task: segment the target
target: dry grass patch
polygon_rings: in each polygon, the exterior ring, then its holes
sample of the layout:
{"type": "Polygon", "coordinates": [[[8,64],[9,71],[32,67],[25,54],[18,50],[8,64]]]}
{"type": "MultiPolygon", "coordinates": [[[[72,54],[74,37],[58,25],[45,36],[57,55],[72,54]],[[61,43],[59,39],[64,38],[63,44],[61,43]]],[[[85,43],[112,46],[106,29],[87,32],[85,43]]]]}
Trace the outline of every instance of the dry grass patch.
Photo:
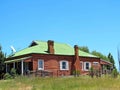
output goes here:
{"type": "Polygon", "coordinates": [[[81,77],[73,78],[75,77],[61,78],[43,78],[35,77],[37,78],[33,77],[19,77],[13,80],[1,80],[0,83],[0,89],[3,90],[120,90],[120,77],[116,78],[112,78],[109,76],[104,76],[100,78],[93,78],[93,79],[87,76],[79,76],[81,77]]]}

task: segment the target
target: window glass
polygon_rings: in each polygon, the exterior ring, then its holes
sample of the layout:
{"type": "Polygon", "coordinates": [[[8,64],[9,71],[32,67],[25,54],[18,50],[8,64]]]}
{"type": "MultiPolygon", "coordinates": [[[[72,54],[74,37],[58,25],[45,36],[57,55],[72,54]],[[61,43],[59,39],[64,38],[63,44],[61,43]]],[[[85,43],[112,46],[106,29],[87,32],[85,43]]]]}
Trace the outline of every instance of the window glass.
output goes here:
{"type": "Polygon", "coordinates": [[[42,60],[38,60],[38,68],[39,70],[43,70],[44,68],[44,61],[42,60]]]}
{"type": "Polygon", "coordinates": [[[89,70],[91,67],[91,63],[89,62],[84,62],[84,69],[85,71],[89,71],[89,70]]]}
{"type": "Polygon", "coordinates": [[[62,69],[66,69],[67,67],[66,62],[62,62],[62,69]]]}
{"type": "Polygon", "coordinates": [[[89,63],[86,63],[86,69],[89,69],[89,63]]]}

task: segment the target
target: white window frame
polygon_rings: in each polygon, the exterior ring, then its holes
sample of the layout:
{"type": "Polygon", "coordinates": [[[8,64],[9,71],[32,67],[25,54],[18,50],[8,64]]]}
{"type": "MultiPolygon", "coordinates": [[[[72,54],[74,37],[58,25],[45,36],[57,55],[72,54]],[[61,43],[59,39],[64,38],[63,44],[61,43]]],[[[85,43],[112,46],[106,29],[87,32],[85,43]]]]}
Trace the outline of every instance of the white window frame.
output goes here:
{"type": "Polygon", "coordinates": [[[83,65],[79,67],[83,67],[80,69],[83,71],[84,70],[84,66],[83,61],[80,61],[80,66],[81,64],[83,65]]]}
{"type": "Polygon", "coordinates": [[[84,69],[85,71],[89,71],[91,67],[91,62],[84,62],[84,69]],[[86,63],[89,63],[89,69],[86,69],[86,63]]]}
{"type": "Polygon", "coordinates": [[[60,63],[60,70],[69,70],[69,62],[65,60],[61,60],[60,63]],[[66,69],[62,68],[63,67],[62,64],[64,61],[66,64],[66,69]]]}
{"type": "Polygon", "coordinates": [[[38,70],[44,70],[44,60],[43,59],[39,59],[38,62],[38,70]],[[40,68],[39,63],[41,60],[43,64],[42,68],[40,68]]]}

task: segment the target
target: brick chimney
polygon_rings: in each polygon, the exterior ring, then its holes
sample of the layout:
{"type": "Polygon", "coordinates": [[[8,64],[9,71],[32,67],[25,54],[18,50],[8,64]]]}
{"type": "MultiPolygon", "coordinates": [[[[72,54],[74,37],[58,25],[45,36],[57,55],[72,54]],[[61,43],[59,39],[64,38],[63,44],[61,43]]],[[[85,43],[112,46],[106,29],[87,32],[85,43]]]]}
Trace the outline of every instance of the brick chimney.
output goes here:
{"type": "Polygon", "coordinates": [[[53,54],[54,54],[54,41],[50,40],[48,40],[47,44],[48,42],[48,53],[53,54]]]}
{"type": "Polygon", "coordinates": [[[80,66],[79,53],[79,49],[77,45],[74,45],[74,51],[75,55],[74,62],[74,66],[75,70],[80,70],[80,66]]]}
{"type": "Polygon", "coordinates": [[[79,50],[77,45],[74,45],[74,49],[75,57],[78,57],[79,55],[79,51],[78,53],[79,50]]]}

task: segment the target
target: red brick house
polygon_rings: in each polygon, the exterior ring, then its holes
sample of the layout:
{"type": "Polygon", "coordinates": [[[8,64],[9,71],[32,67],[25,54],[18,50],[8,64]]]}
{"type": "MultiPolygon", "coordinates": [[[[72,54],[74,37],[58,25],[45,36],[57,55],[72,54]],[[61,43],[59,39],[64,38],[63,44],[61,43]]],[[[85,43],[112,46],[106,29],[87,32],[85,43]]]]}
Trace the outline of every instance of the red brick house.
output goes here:
{"type": "Polygon", "coordinates": [[[111,66],[113,65],[109,62],[103,60],[98,57],[85,52],[79,50],[77,45],[74,46],[74,48],[68,45],[63,43],[59,43],[49,40],[47,42],[41,41],[36,41],[38,40],[34,41],[28,47],[13,54],[9,57],[7,59],[5,62],[6,64],[6,72],[9,72],[11,68],[15,68],[19,74],[20,74],[24,75],[28,70],[32,72],[39,71],[52,72],[53,76],[68,76],[73,74],[73,71],[80,71],[81,74],[86,74],[88,73],[90,68],[93,67],[94,69],[104,71],[104,69],[103,67],[107,66],[111,66]]]}

